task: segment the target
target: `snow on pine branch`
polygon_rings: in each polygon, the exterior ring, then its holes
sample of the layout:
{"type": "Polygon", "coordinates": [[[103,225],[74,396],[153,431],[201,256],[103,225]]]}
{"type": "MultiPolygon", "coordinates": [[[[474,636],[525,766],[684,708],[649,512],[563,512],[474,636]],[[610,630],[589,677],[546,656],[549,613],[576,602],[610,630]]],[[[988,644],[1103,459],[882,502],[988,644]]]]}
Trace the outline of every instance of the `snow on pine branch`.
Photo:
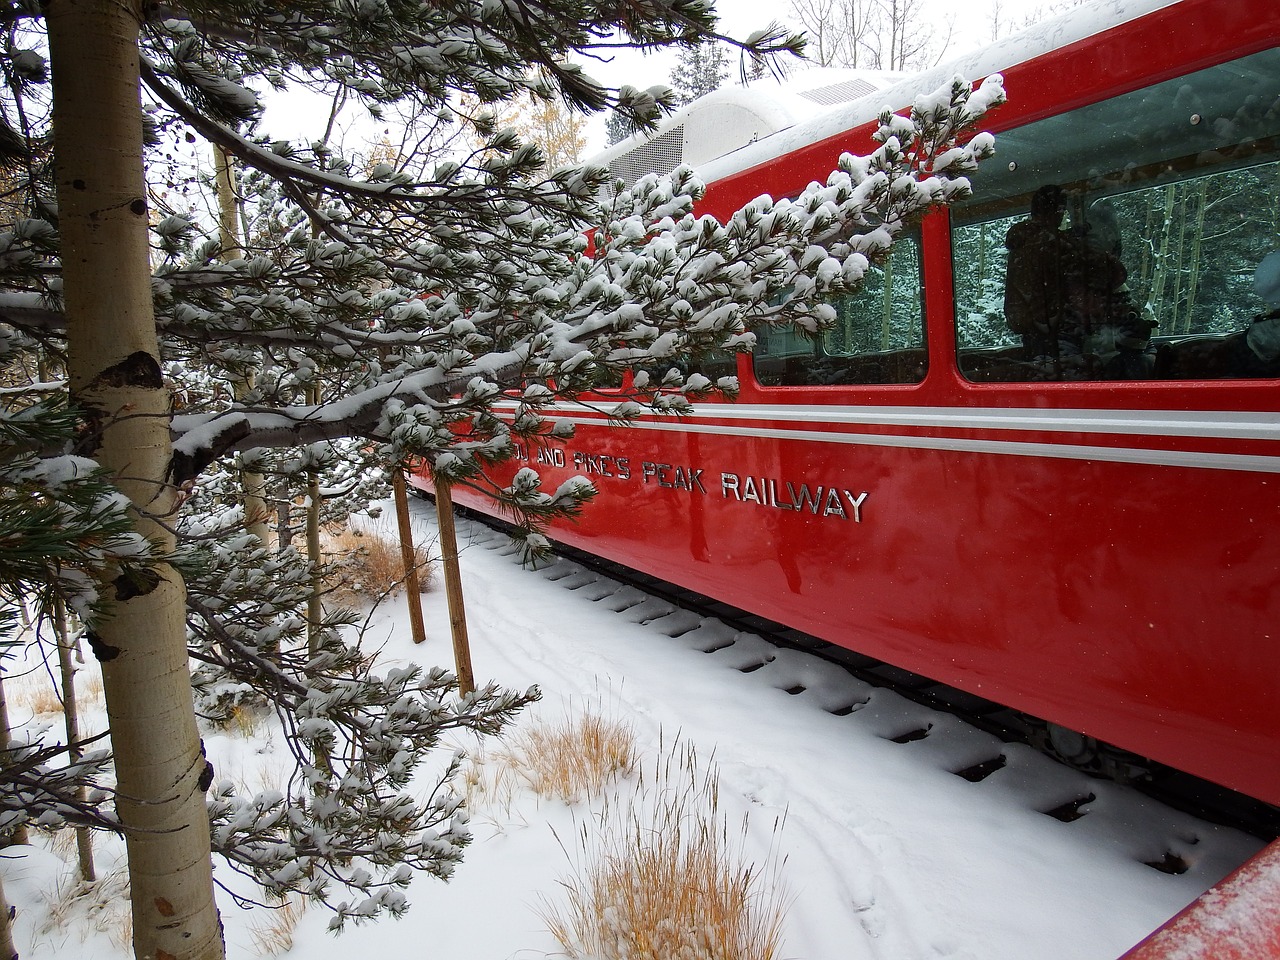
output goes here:
{"type": "MultiPolygon", "coordinates": [[[[932,205],[950,203],[969,195],[968,177],[993,150],[993,139],[984,133],[959,142],[989,109],[1004,100],[1001,78],[993,75],[976,93],[960,78],[920,100],[907,118],[887,113],[881,118],[878,149],[868,157],[845,156],[825,184],[813,183],[795,200],[756,199],[723,223],[692,212],[704,189],[692,172],[682,168],[666,178],[647,177],[603,206],[593,250],[528,260],[459,289],[393,305],[383,317],[402,337],[419,330],[422,350],[402,349],[399,363],[335,402],[282,409],[237,409],[174,420],[178,447],[185,466],[174,473],[181,480],[224,452],[335,437],[345,432],[390,444],[395,456],[438,456],[460,444],[488,444],[485,455],[500,458],[511,451],[504,438],[512,427],[489,413],[496,398],[533,380],[557,385],[541,395],[524,394],[517,419],[531,435],[544,428],[539,415],[550,404],[595,384],[608,371],[658,363],[716,348],[742,349],[752,344],[752,327],[789,324],[815,332],[833,320],[830,298],[857,289],[869,263],[884,255],[899,232],[932,205]],[[450,427],[463,421],[482,425],[459,436],[450,427]]],[[[629,398],[661,413],[688,409],[670,393],[651,391],[629,398]]],[[[678,397],[716,386],[684,380],[668,384],[678,397]]]]}
{"type": "Polygon", "coordinates": [[[294,550],[268,550],[252,536],[241,535],[188,541],[177,560],[189,588],[188,615],[189,650],[199,667],[192,676],[201,713],[216,720],[249,702],[273,707],[297,767],[284,788],[251,796],[239,795],[230,782],[215,780],[208,801],[214,852],[276,897],[293,890],[327,905],[335,912],[331,927],[404,911],[403,888],[418,870],[447,879],[470,839],[467,811],[452,783],[454,767],[425,774],[420,768],[446,737],[463,730],[482,736],[498,734],[539,692],[511,692],[488,684],[470,695],[459,695],[456,676],[448,671],[410,666],[378,670],[357,632],[338,629],[355,625],[354,613],[329,611],[322,629],[310,640],[301,610],[311,589],[312,564],[294,550]]]}

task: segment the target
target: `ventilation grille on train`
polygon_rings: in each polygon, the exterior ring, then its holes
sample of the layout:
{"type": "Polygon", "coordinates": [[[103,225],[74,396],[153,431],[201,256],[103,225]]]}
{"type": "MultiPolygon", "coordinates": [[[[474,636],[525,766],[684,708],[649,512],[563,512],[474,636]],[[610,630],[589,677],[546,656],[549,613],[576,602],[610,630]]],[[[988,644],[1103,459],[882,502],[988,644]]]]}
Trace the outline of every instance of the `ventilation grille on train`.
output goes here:
{"type": "Polygon", "coordinates": [[[684,125],[680,124],[661,134],[645,144],[611,161],[608,166],[614,176],[622,179],[627,187],[632,186],[638,179],[650,173],[665,174],[676,168],[683,161],[684,147],[684,125]]]}
{"type": "Polygon", "coordinates": [[[859,79],[850,79],[841,82],[804,91],[799,92],[799,95],[823,105],[836,105],[855,100],[875,91],[876,87],[865,80],[859,79]]]}

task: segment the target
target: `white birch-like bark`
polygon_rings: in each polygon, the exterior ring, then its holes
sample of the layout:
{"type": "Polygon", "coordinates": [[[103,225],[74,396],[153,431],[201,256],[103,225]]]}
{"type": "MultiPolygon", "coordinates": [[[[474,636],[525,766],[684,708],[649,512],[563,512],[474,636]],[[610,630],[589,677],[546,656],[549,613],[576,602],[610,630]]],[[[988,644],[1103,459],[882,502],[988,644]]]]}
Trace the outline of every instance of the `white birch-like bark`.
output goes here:
{"type": "Polygon", "coordinates": [[[2,883],[0,885],[0,960],[19,960],[19,955],[12,936],[12,910],[5,896],[2,883]]]}
{"type": "MultiPolygon", "coordinates": [[[[215,146],[214,151],[216,191],[219,205],[219,229],[223,260],[228,261],[242,255],[238,194],[236,187],[236,172],[233,159],[225,150],[215,146]]],[[[246,530],[257,538],[265,546],[269,545],[268,509],[266,504],[264,478],[260,473],[242,468],[240,472],[243,496],[246,530]]],[[[237,400],[243,400],[254,386],[250,380],[237,378],[232,381],[233,392],[237,400]]]]}
{"type": "MultiPolygon", "coordinates": [[[[70,636],[65,604],[59,596],[53,600],[52,617],[59,663],[64,720],[68,749],[68,761],[73,763],[81,759],[83,751],[80,745],[81,737],[73,655],[74,642],[70,636]]],[[[97,879],[93,857],[91,828],[87,826],[75,827],[78,861],[81,880],[89,883],[97,879]]],[[[82,784],[77,790],[77,797],[83,802],[88,799],[89,788],[82,784]]]]}
{"type": "MultiPolygon", "coordinates": [[[[46,5],[54,100],[54,129],[71,396],[88,421],[79,452],[99,460],[136,507],[138,530],[167,549],[173,541],[159,521],[170,520],[177,507],[176,490],[166,482],[171,460],[169,395],[162,380],[149,277],[148,213],[143,172],[138,40],[141,0],[50,0],[46,5]]],[[[214,900],[205,789],[210,778],[195,724],[184,627],[185,590],[175,570],[161,565],[157,582],[107,584],[115,602],[110,617],[89,640],[101,664],[117,775],[117,811],[125,828],[133,913],[134,947],[138,960],[221,960],[224,954],[221,928],[214,900]]]]}

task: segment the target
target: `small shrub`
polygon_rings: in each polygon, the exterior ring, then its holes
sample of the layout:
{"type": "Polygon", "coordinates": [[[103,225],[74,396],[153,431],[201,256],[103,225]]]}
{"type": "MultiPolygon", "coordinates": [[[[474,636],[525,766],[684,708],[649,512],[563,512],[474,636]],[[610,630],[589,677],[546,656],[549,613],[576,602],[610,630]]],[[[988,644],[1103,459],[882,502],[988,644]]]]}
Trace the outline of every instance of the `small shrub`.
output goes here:
{"type": "Polygon", "coordinates": [[[54,685],[53,680],[42,670],[38,669],[28,673],[5,678],[6,694],[10,710],[28,711],[37,716],[61,714],[63,709],[60,692],[54,685]]]}
{"type": "MultiPolygon", "coordinates": [[[[51,660],[48,668],[38,665],[24,673],[7,673],[4,678],[6,700],[11,711],[27,711],[36,716],[58,715],[63,712],[60,683],[54,679],[58,672],[57,656],[50,651],[51,660]]],[[[74,677],[76,697],[82,716],[91,706],[101,708],[104,703],[101,673],[94,667],[77,667],[74,677]]]]}
{"type": "Polygon", "coordinates": [[[129,897],[129,884],[126,872],[122,869],[109,872],[95,881],[86,883],[73,873],[58,878],[52,887],[40,896],[47,910],[43,921],[37,932],[42,935],[57,933],[80,924],[90,929],[107,934],[114,943],[124,949],[130,949],[132,944],[132,922],[129,897]]]}
{"type": "Polygon", "coordinates": [[[635,732],[629,725],[589,713],[557,723],[539,723],[515,735],[503,759],[521,774],[537,794],[569,803],[600,796],[605,787],[632,774],[638,763],[635,732]]]}

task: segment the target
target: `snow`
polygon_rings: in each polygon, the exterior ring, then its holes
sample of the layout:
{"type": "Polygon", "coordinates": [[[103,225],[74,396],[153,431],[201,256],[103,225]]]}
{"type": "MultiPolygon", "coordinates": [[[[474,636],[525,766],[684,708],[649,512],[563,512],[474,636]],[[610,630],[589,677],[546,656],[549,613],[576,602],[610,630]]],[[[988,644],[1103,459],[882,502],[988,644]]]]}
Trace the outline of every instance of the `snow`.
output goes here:
{"type": "MultiPolygon", "coordinates": [[[[1109,960],[1118,956],[1253,854],[1260,842],[1162,807],[1130,790],[1059,767],[1026,748],[1003,746],[1007,766],[976,783],[951,773],[1002,751],[995,738],[852,678],[834,665],[679,610],[562,560],[529,571],[506,536],[460,521],[461,560],[475,673],[518,690],[537,683],[545,695],[533,713],[552,722],[589,710],[631,726],[649,765],[675,736],[695,746],[700,763],[718,769],[720,804],[730,825],[749,815],[743,853],[760,865],[773,855],[787,908],[782,956],[793,960],[1109,960]],[[1084,817],[1066,824],[1041,812],[1091,792],[1084,817]],[[1143,864],[1170,853],[1190,864],[1185,874],[1168,875],[1143,864]],[[925,739],[895,744],[890,738],[930,725],[925,739]]],[[[583,854],[574,844],[596,807],[544,799],[519,789],[470,811],[474,840],[450,883],[418,876],[407,892],[411,907],[404,919],[350,928],[338,938],[327,933],[328,914],[314,907],[302,915],[289,955],[315,960],[411,954],[469,960],[521,960],[564,955],[540,917],[583,854]]],[[[103,914],[118,907],[120,845],[99,842],[99,866],[112,907],[92,909],[92,897],[66,904],[71,867],[41,847],[0,856],[0,877],[17,913],[18,946],[23,960],[105,960],[126,956],[103,914]],[[65,906],[51,917],[49,902],[65,906]]],[[[452,663],[445,590],[437,586],[424,595],[428,643],[414,648],[402,597],[374,614],[368,649],[379,647],[383,666],[452,663]]],[[[281,740],[264,726],[205,735],[218,779],[260,780],[262,790],[290,761],[281,740]]],[[[229,957],[256,956],[254,932],[271,919],[262,909],[245,911],[221,897],[229,957]]],[[[414,527],[438,556],[433,507],[413,501],[414,527]]],[[[218,878],[245,894],[242,880],[221,867],[218,878]]]]}

